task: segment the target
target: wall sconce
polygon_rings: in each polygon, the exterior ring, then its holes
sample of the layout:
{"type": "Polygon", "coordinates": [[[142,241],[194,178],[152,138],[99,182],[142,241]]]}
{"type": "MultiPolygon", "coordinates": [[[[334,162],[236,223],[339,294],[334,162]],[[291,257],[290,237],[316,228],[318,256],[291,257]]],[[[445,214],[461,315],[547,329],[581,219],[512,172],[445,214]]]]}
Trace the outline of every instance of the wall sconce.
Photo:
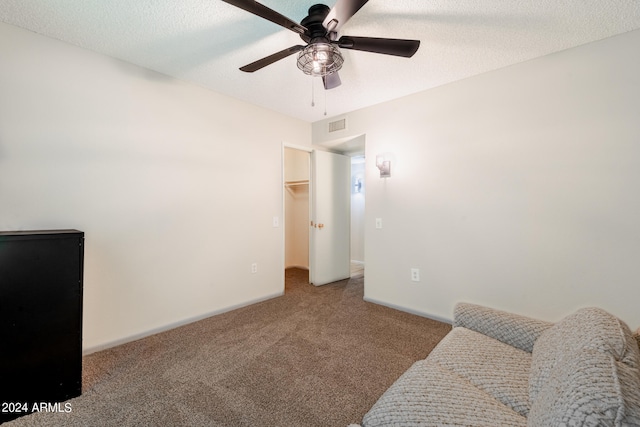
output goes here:
{"type": "Polygon", "coordinates": [[[354,186],[354,191],[355,193],[359,193],[361,192],[362,184],[362,180],[359,178],[357,178],[355,183],[354,186]]]}
{"type": "Polygon", "coordinates": [[[380,178],[386,178],[391,176],[390,166],[391,164],[390,160],[385,160],[384,156],[383,155],[379,155],[377,156],[376,157],[376,166],[380,171],[380,178]]]}

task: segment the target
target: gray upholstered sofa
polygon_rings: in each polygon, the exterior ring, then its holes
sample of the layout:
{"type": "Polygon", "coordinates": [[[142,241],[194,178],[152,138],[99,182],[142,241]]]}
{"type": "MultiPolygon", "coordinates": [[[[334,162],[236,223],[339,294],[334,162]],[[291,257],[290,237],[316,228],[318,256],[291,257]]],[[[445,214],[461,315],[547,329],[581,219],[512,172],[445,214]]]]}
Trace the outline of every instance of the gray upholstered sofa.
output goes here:
{"type": "Polygon", "coordinates": [[[603,310],[596,308],[583,308],[554,324],[471,304],[461,303],[456,306],[454,313],[454,327],[425,360],[418,361],[387,390],[363,418],[363,427],[392,426],[640,426],[640,358],[638,345],[627,325],[603,310]]]}

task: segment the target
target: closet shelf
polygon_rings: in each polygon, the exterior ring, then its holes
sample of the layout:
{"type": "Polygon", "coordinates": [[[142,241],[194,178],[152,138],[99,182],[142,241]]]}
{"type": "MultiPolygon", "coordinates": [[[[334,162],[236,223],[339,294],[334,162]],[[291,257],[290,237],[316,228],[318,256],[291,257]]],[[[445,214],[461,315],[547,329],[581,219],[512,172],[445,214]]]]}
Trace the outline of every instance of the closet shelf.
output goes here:
{"type": "Polygon", "coordinates": [[[285,181],[285,187],[294,197],[298,193],[308,193],[309,186],[309,180],[299,180],[295,181],[285,181]]]}

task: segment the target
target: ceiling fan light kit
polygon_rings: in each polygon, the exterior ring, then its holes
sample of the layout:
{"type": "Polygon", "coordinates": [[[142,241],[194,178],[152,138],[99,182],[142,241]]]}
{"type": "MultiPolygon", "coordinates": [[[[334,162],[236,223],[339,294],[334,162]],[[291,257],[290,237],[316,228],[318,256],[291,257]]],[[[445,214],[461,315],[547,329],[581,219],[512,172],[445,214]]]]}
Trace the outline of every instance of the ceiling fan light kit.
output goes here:
{"type": "Polygon", "coordinates": [[[323,42],[311,43],[299,53],[297,63],[298,68],[308,75],[316,77],[321,76],[323,77],[334,73],[341,69],[344,60],[338,47],[332,44],[323,42]]]}
{"type": "Polygon", "coordinates": [[[298,34],[307,45],[296,45],[239,68],[245,72],[253,72],[298,52],[297,64],[298,68],[308,75],[316,77],[323,77],[323,83],[326,90],[339,86],[341,82],[338,72],[344,63],[344,59],[339,48],[364,51],[409,58],[415,54],[419,47],[421,41],[415,40],[347,36],[337,37],[342,26],[369,0],[338,0],[332,9],[323,4],[317,4],[310,7],[307,16],[299,24],[271,9],[253,0],[222,0],[228,3],[272,22],[298,34]]]}

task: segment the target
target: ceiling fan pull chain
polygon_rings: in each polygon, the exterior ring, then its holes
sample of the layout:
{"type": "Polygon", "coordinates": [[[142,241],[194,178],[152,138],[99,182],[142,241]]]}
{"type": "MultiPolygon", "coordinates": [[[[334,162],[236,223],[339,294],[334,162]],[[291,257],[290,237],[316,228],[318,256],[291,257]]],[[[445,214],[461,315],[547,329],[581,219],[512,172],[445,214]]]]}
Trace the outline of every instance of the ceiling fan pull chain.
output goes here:
{"type": "Polygon", "coordinates": [[[326,93],[328,91],[324,90],[323,93],[324,91],[324,116],[327,116],[327,110],[326,93]]]}
{"type": "Polygon", "coordinates": [[[313,77],[309,80],[311,80],[311,87],[312,99],[311,106],[314,107],[315,107],[314,87],[314,81],[313,77]]]}

